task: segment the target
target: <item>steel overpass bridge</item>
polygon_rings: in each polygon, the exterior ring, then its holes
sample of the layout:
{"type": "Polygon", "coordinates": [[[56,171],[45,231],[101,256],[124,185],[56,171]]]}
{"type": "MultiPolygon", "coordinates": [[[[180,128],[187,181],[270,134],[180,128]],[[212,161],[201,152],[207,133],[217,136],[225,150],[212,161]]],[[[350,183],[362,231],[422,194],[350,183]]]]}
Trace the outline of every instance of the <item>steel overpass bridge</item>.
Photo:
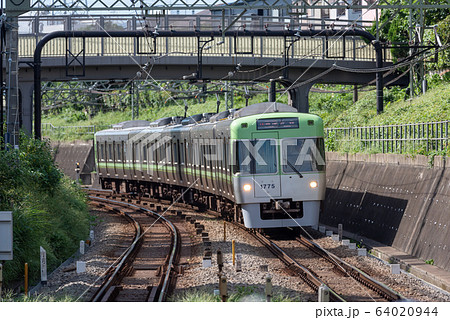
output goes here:
{"type": "Polygon", "coordinates": [[[186,80],[206,83],[213,80],[263,82],[279,82],[285,86],[289,93],[291,104],[303,112],[308,112],[308,93],[313,83],[348,84],[356,85],[367,84],[376,85],[377,67],[384,67],[385,76],[380,78],[379,89],[384,85],[407,85],[407,80],[388,68],[393,65],[388,49],[384,51],[370,34],[359,28],[331,28],[290,26],[281,18],[264,23],[260,31],[261,21],[251,30],[244,24],[234,26],[234,30],[223,32],[220,28],[219,21],[212,22],[210,16],[196,16],[193,22],[185,21],[160,27],[141,27],[134,16],[120,17],[121,21],[128,19],[125,30],[113,31],[104,30],[108,20],[105,16],[48,16],[44,17],[19,17],[19,26],[29,26],[20,32],[18,41],[19,65],[18,75],[20,92],[19,118],[25,131],[32,133],[33,112],[35,120],[40,120],[40,92],[33,103],[33,95],[40,87],[41,82],[54,81],[132,80],[137,81],[186,80]],[[62,26],[68,30],[42,34],[43,25],[50,31],[52,26],[62,26]],[[40,66],[40,79],[36,80],[36,66],[40,66]],[[40,58],[35,57],[36,48],[40,48],[40,58]]]}
{"type": "MultiPolygon", "coordinates": [[[[395,16],[402,8],[412,11],[411,30],[413,36],[419,21],[415,12],[448,7],[450,2],[430,5],[420,0],[412,0],[408,5],[399,5],[394,1],[350,1],[336,2],[303,0],[299,1],[198,1],[190,3],[175,0],[168,4],[156,0],[144,1],[123,0],[114,2],[87,0],[76,0],[69,3],[57,0],[26,0],[19,4],[10,0],[6,0],[6,18],[1,21],[7,29],[6,44],[19,43],[6,50],[12,57],[12,69],[8,70],[6,55],[2,58],[3,66],[7,70],[4,79],[12,79],[12,85],[6,85],[9,96],[8,126],[14,122],[14,129],[8,131],[17,132],[17,118],[28,133],[32,131],[32,113],[39,111],[32,103],[32,96],[37,87],[35,76],[37,63],[40,68],[39,81],[78,81],[124,79],[179,80],[206,82],[213,80],[279,82],[289,91],[291,103],[302,111],[308,111],[307,99],[309,90],[314,83],[377,84],[378,101],[382,101],[382,87],[387,84],[406,85],[407,79],[395,73],[388,51],[378,47],[377,38],[364,37],[362,28],[369,25],[360,17],[355,20],[332,17],[334,12],[345,11],[362,12],[362,16],[370,11],[378,13],[378,9],[393,9],[395,16]],[[70,32],[97,30],[103,32],[136,31],[144,34],[112,37],[111,34],[97,38],[88,36],[62,36],[49,41],[42,50],[39,62],[33,57],[35,48],[44,36],[54,30],[70,32]],[[331,12],[331,17],[315,19],[308,16],[316,11],[331,12]],[[178,10],[193,11],[190,16],[168,15],[178,10]],[[112,10],[126,14],[107,15],[112,10]],[[205,17],[197,13],[201,10],[207,10],[205,17]],[[33,15],[16,17],[30,11],[33,15]],[[13,85],[17,74],[17,87],[13,85]],[[120,20],[127,23],[114,23],[120,20]],[[287,16],[276,16],[283,13],[287,16]]],[[[275,95],[272,85],[272,100],[275,95]]],[[[381,27],[376,19],[377,29],[381,27]]],[[[378,112],[383,109],[379,103],[378,112]]]]}

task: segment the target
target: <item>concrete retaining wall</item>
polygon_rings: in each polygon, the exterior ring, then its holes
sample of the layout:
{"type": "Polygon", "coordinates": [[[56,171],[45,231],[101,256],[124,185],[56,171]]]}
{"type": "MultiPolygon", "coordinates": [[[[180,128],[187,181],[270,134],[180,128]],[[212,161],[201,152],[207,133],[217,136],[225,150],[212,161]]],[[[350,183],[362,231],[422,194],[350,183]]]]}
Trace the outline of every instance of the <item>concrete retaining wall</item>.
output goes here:
{"type": "Polygon", "coordinates": [[[357,234],[370,238],[425,260],[434,259],[434,265],[450,271],[450,170],[446,167],[444,157],[435,157],[433,165],[426,156],[418,156],[411,158],[399,155],[388,154],[368,155],[341,155],[337,153],[327,153],[327,193],[324,213],[321,217],[321,223],[332,226],[342,223],[345,229],[357,234]]]}
{"type": "Polygon", "coordinates": [[[87,185],[91,185],[91,172],[95,170],[95,165],[93,145],[93,141],[77,141],[73,142],[52,142],[51,146],[54,152],[54,158],[57,165],[66,175],[75,180],[76,178],[76,174],[75,170],[77,161],[80,163],[80,175],[81,183],[87,185]]]}

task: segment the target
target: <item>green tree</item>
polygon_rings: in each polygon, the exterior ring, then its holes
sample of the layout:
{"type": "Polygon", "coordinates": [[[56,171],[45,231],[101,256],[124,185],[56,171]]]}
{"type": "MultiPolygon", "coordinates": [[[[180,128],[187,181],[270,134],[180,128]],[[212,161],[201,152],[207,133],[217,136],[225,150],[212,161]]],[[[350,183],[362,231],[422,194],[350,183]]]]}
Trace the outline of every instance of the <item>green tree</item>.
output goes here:
{"type": "MultiPolygon", "coordinates": [[[[382,27],[379,31],[380,39],[382,41],[388,41],[394,44],[403,44],[406,48],[395,48],[391,49],[393,55],[396,61],[407,57],[409,53],[409,50],[406,46],[409,41],[410,9],[400,9],[397,13],[397,9],[383,9],[380,16],[379,23],[382,27]]],[[[428,9],[423,11],[425,28],[438,24],[442,21],[447,18],[450,13],[450,9],[428,9]]],[[[447,0],[428,0],[426,4],[446,4],[447,0]]],[[[413,20],[419,20],[420,11],[417,9],[413,11],[413,20]]],[[[442,33],[445,37],[448,32],[448,28],[446,29],[442,29],[437,33],[442,33]]],[[[402,5],[406,5],[411,2],[408,0],[401,0],[399,4],[402,5]]],[[[370,30],[375,36],[376,33],[376,26],[375,23],[370,30]]]]}

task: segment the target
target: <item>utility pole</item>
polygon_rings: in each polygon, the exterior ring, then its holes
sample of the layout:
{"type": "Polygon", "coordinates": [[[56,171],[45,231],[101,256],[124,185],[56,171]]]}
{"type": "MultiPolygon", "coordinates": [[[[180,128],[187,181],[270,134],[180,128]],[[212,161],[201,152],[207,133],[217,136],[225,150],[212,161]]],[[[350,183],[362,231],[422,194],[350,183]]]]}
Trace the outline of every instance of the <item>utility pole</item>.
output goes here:
{"type": "MultiPolygon", "coordinates": [[[[415,2],[416,8],[409,8],[409,40],[411,45],[417,46],[421,46],[423,43],[423,38],[425,26],[424,23],[424,9],[422,8],[423,0],[416,0],[415,2]]],[[[419,93],[424,91],[425,82],[424,69],[424,60],[420,60],[411,66],[410,71],[410,96],[411,98],[418,95],[419,93]]],[[[409,53],[411,56],[415,54],[421,48],[411,48],[409,53]]],[[[412,5],[414,0],[409,0],[409,4],[412,5]]]]}
{"type": "Polygon", "coordinates": [[[6,45],[6,59],[5,63],[6,71],[6,94],[5,98],[6,102],[6,117],[7,129],[5,142],[17,147],[19,143],[19,134],[21,118],[19,100],[18,71],[18,16],[30,10],[30,0],[25,0],[19,3],[17,3],[11,0],[6,0],[6,19],[3,17],[6,28],[6,35],[5,39],[6,45]]]}
{"type": "Polygon", "coordinates": [[[131,80],[129,92],[131,105],[132,113],[132,120],[135,120],[135,116],[134,101],[134,82],[132,81],[131,80]]]}
{"type": "Polygon", "coordinates": [[[6,143],[13,145],[15,148],[19,143],[19,132],[20,114],[18,80],[18,16],[6,17],[6,80],[5,78],[6,85],[6,107],[7,113],[6,120],[7,122],[6,143]]]}

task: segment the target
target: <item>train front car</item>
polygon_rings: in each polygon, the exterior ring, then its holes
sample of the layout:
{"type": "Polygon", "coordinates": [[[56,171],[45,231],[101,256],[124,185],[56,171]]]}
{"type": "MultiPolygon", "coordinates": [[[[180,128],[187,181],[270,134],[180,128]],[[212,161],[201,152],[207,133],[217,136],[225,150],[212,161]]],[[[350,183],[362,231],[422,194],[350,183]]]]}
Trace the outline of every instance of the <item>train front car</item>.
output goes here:
{"type": "Polygon", "coordinates": [[[326,182],[325,177],[325,162],[323,132],[323,123],[320,117],[314,115],[299,113],[293,108],[283,104],[275,103],[261,103],[243,109],[236,114],[235,120],[231,123],[230,134],[232,146],[233,172],[233,186],[236,203],[241,206],[245,226],[249,228],[269,228],[311,226],[318,226],[321,202],[324,198],[326,182]]]}

